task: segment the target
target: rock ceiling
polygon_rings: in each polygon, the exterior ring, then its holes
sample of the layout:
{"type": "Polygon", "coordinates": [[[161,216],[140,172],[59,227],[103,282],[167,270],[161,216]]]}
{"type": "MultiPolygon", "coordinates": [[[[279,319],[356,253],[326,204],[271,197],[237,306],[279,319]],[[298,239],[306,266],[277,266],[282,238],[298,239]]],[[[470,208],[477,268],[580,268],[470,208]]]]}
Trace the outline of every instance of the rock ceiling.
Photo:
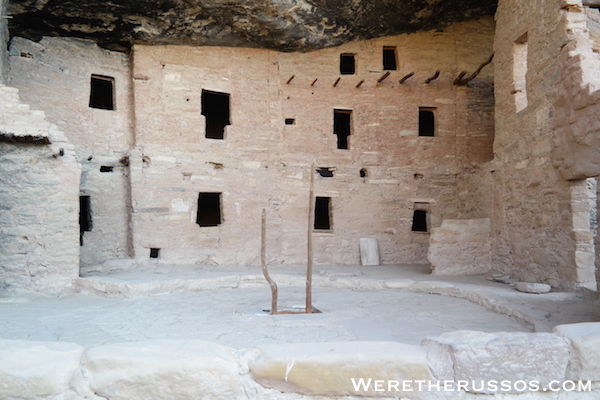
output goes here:
{"type": "Polygon", "coordinates": [[[44,36],[69,36],[93,39],[106,48],[125,50],[133,43],[166,44],[219,45],[260,47],[287,51],[301,51],[338,45],[348,41],[433,29],[442,29],[454,22],[476,19],[495,12],[497,0],[9,0],[8,14],[13,17],[9,21],[11,35],[37,40],[44,36]]]}

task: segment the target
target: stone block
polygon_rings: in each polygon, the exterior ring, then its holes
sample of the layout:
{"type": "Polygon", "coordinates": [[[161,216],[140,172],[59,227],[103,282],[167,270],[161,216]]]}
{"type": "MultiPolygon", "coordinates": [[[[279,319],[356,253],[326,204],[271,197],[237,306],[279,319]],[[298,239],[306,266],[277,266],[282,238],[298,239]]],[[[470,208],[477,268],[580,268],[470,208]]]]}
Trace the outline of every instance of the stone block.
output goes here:
{"type": "Polygon", "coordinates": [[[402,380],[419,380],[430,381],[432,377],[428,369],[424,351],[420,347],[390,342],[329,342],[327,343],[308,343],[265,345],[258,348],[259,354],[249,362],[252,377],[264,387],[271,388],[287,393],[297,393],[316,396],[347,396],[420,398],[421,394],[415,391],[402,392],[402,380]],[[375,381],[384,381],[383,390],[376,390],[375,381]],[[391,383],[400,382],[399,390],[387,386],[391,383]],[[367,387],[363,386],[357,390],[355,385],[360,383],[360,378],[367,387]]]}
{"type": "Polygon", "coordinates": [[[567,372],[567,379],[584,381],[589,380],[596,381],[600,381],[600,323],[596,322],[591,322],[587,323],[569,324],[555,326],[552,332],[567,338],[571,341],[572,347],[571,357],[567,372]]]}
{"type": "Polygon", "coordinates": [[[41,398],[60,395],[69,390],[70,384],[74,374],[79,368],[84,351],[83,347],[73,343],[59,342],[34,342],[15,340],[2,340],[0,342],[0,399],[24,399],[41,398]]]}
{"type": "Polygon", "coordinates": [[[380,265],[378,243],[376,238],[360,238],[359,241],[360,245],[361,265],[366,266],[373,266],[380,265]]]}
{"type": "Polygon", "coordinates": [[[537,283],[519,282],[515,282],[514,285],[516,290],[526,293],[538,294],[547,293],[551,291],[551,286],[546,284],[537,283]]]}
{"type": "MultiPolygon", "coordinates": [[[[569,357],[569,346],[566,340],[557,335],[546,333],[532,333],[510,332],[488,333],[472,331],[455,331],[433,338],[426,338],[422,343],[426,350],[430,368],[436,379],[445,380],[488,382],[493,381],[538,381],[542,387],[553,380],[564,381],[569,357]]],[[[482,389],[471,387],[470,391],[477,393],[493,393],[486,384],[482,389]]],[[[513,393],[518,391],[513,387],[513,393]]]]}
{"type": "Polygon", "coordinates": [[[90,349],[87,356],[87,364],[90,375],[90,386],[94,392],[112,400],[198,400],[202,399],[213,400],[227,400],[240,398],[239,375],[238,364],[232,349],[212,343],[201,341],[180,341],[155,340],[146,342],[111,344],[90,349]]]}

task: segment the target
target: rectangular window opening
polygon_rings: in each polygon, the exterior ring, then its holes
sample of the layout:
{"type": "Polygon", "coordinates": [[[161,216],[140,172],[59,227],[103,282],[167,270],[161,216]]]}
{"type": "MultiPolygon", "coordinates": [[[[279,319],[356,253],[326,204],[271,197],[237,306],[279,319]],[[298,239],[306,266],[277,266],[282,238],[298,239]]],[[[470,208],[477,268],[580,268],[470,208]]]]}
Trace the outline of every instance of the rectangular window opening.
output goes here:
{"type": "Polygon", "coordinates": [[[217,226],[222,223],[221,212],[221,193],[199,193],[197,213],[197,218],[196,222],[199,226],[204,227],[217,226]]]}
{"type": "Polygon", "coordinates": [[[314,230],[330,230],[331,228],[330,211],[331,197],[316,197],[315,203],[314,226],[314,230]]]}
{"type": "Polygon", "coordinates": [[[346,150],[349,149],[349,137],[351,134],[351,120],[352,110],[340,110],[336,109],[334,112],[334,133],[337,137],[337,148],[346,150]]]}
{"type": "Polygon", "coordinates": [[[286,118],[285,120],[285,124],[288,125],[295,125],[295,119],[293,118],[286,118]]]}
{"type": "Polygon", "coordinates": [[[101,166],[100,168],[100,172],[105,173],[109,172],[113,172],[114,167],[112,166],[101,166]]]}
{"type": "Polygon", "coordinates": [[[427,219],[427,211],[418,209],[413,211],[412,229],[410,229],[414,232],[428,232],[427,219]]]}
{"type": "Polygon", "coordinates": [[[85,195],[79,197],[80,211],[79,215],[80,235],[80,246],[83,246],[83,240],[84,232],[92,230],[92,222],[91,205],[91,201],[90,196],[85,195]]]}
{"type": "Polygon", "coordinates": [[[100,75],[92,75],[91,78],[89,107],[107,110],[114,110],[114,78],[100,75]]]}
{"type": "Polygon", "coordinates": [[[396,47],[386,46],[383,49],[383,70],[396,70],[397,68],[397,62],[396,47]]]}
{"type": "Polygon", "coordinates": [[[340,74],[345,75],[351,75],[356,73],[355,59],[355,55],[353,54],[341,54],[340,57],[340,74]]]}
{"type": "Polygon", "coordinates": [[[513,77],[514,87],[512,92],[514,95],[516,113],[526,108],[528,104],[526,74],[527,76],[528,64],[527,60],[528,56],[528,35],[526,33],[514,42],[513,47],[513,77]]]}
{"type": "Polygon", "coordinates": [[[433,137],[435,136],[435,108],[423,108],[422,106],[419,110],[419,115],[418,136],[433,137]]]}
{"type": "Polygon", "coordinates": [[[215,92],[204,90],[202,90],[201,99],[201,114],[205,116],[205,137],[211,139],[224,139],[224,127],[230,125],[230,95],[226,93],[215,92]]]}
{"type": "Polygon", "coordinates": [[[150,248],[150,258],[159,258],[160,250],[160,248],[150,248]]]}

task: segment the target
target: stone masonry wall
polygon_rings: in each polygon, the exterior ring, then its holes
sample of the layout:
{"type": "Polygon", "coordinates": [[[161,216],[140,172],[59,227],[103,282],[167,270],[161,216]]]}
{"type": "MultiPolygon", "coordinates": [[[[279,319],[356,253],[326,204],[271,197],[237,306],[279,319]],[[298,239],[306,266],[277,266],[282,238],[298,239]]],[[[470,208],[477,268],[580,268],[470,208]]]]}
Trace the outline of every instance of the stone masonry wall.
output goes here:
{"type": "Polygon", "coordinates": [[[471,73],[492,54],[493,20],[487,19],[452,26],[443,32],[428,32],[346,44],[342,47],[307,53],[281,53],[252,49],[135,46],[133,71],[136,117],[136,147],[131,156],[134,240],[136,258],[147,261],[151,248],[160,248],[159,262],[197,262],[213,264],[258,264],[261,208],[267,208],[268,240],[268,261],[275,264],[305,263],[310,173],[315,175],[315,196],[330,197],[332,230],[314,232],[315,262],[322,263],[359,264],[359,237],[377,237],[382,263],[426,262],[428,233],[410,231],[415,207],[428,208],[429,227],[438,226],[444,218],[456,218],[458,211],[456,185],[457,175],[468,166],[476,166],[490,159],[493,130],[492,66],[487,67],[467,86],[454,86],[453,81],[462,69],[471,73]],[[205,121],[200,112],[202,89],[230,94],[231,124],[225,128],[224,141],[204,138],[205,121]],[[199,227],[196,223],[198,193],[221,192],[222,224],[212,227],[199,227]],[[349,150],[338,149],[333,131],[334,109],[352,110],[349,150]],[[418,107],[435,107],[437,126],[436,137],[418,137],[418,107]],[[382,47],[395,45],[399,67],[383,80],[382,47]],[[341,53],[355,54],[356,74],[340,75],[339,66],[341,53]],[[311,171],[312,162],[316,168],[330,168],[334,177],[323,177],[311,171]],[[440,77],[429,84],[423,83],[439,69],[440,77]],[[416,74],[402,85],[398,81],[412,71],[416,74]]]}
{"type": "Polygon", "coordinates": [[[586,181],[566,182],[552,163],[556,91],[564,66],[558,57],[562,45],[566,43],[569,30],[569,12],[563,9],[564,2],[558,0],[525,2],[513,0],[500,0],[496,17],[495,68],[496,126],[494,148],[495,160],[481,172],[493,176],[494,188],[492,221],[493,259],[495,269],[528,281],[544,282],[565,288],[593,285],[593,265],[581,266],[576,250],[581,247],[580,242],[589,240],[573,230],[579,193],[586,181]]]}
{"type": "Polygon", "coordinates": [[[0,175],[0,291],[33,291],[58,294],[70,292],[79,273],[78,202],[79,184],[81,169],[75,158],[72,145],[67,142],[64,134],[46,120],[43,111],[31,111],[28,106],[20,101],[17,89],[0,84],[0,175]],[[30,143],[37,139],[42,143],[30,143]]]}
{"type": "Polygon", "coordinates": [[[101,49],[91,42],[74,39],[46,38],[37,43],[20,38],[13,38],[10,50],[11,85],[18,87],[24,101],[46,111],[49,120],[63,130],[73,144],[83,169],[80,186],[80,194],[91,197],[92,231],[84,232],[81,259],[82,266],[89,266],[111,259],[129,257],[131,244],[129,224],[130,206],[128,155],[133,142],[133,119],[130,65],[127,55],[101,49]],[[89,106],[92,74],[114,78],[114,110],[94,108],[89,106]],[[106,170],[113,169],[109,172],[100,172],[102,167],[106,170]]]}

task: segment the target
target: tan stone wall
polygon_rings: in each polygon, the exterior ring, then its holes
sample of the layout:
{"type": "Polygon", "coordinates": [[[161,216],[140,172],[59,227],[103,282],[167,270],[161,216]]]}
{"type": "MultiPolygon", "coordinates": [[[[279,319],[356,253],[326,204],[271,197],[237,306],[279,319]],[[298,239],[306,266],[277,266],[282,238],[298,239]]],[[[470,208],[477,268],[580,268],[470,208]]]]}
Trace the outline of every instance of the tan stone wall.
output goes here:
{"type": "Polygon", "coordinates": [[[426,262],[428,234],[411,232],[411,221],[416,202],[430,203],[430,226],[438,226],[443,218],[456,218],[458,212],[456,178],[465,168],[490,160],[493,129],[492,66],[484,68],[480,76],[467,86],[455,87],[452,82],[461,70],[472,72],[492,54],[493,21],[486,19],[452,26],[444,32],[430,32],[352,43],[337,48],[307,53],[278,53],[264,50],[248,49],[134,46],[134,72],[137,146],[131,157],[135,257],[148,260],[150,248],[161,248],[161,262],[196,262],[222,264],[258,264],[261,207],[268,210],[268,260],[274,264],[305,263],[310,165],[333,168],[334,176],[328,179],[315,174],[315,196],[331,197],[332,231],[314,233],[315,261],[320,264],[336,263],[359,264],[358,241],[362,237],[378,238],[382,263],[426,262]],[[227,127],[224,140],[205,139],[200,104],[202,88],[231,94],[231,125],[227,127]],[[223,223],[217,227],[200,227],[195,223],[198,192],[222,192],[223,223]],[[337,149],[333,126],[333,109],[352,110],[352,131],[349,150],[337,149]],[[418,107],[437,107],[437,137],[417,137],[418,107]],[[397,46],[399,68],[382,81],[382,46],[397,46]],[[339,76],[340,53],[356,53],[357,74],[339,76]],[[441,77],[429,84],[422,83],[439,68],[441,77]],[[411,71],[416,75],[401,85],[398,81],[411,71]],[[294,125],[284,125],[285,118],[295,118],[294,125]],[[359,177],[362,168],[367,169],[367,178],[359,177]]]}
{"type": "Polygon", "coordinates": [[[563,9],[563,2],[558,0],[525,2],[514,0],[500,0],[496,17],[495,62],[496,126],[494,148],[495,160],[482,173],[493,170],[494,189],[492,222],[494,265],[497,270],[513,274],[523,280],[548,283],[566,288],[591,285],[590,274],[594,265],[581,266],[576,250],[582,247],[582,236],[574,231],[580,205],[578,198],[583,198],[580,181],[571,183],[564,180],[552,163],[552,153],[555,128],[556,111],[554,107],[559,81],[564,64],[557,58],[562,45],[566,43],[569,30],[569,12],[563,9]],[[525,76],[518,78],[520,67],[514,65],[515,55],[522,47],[525,36],[527,45],[527,67],[525,76]],[[526,93],[526,106],[521,110],[523,97],[526,93]]]}
{"type": "Polygon", "coordinates": [[[78,197],[81,168],[76,160],[72,145],[67,142],[64,134],[46,120],[43,111],[31,111],[28,106],[20,101],[17,89],[0,84],[0,134],[3,138],[10,137],[16,143],[3,139],[0,144],[0,291],[34,291],[50,293],[66,293],[72,289],[79,270],[78,197]],[[46,138],[52,144],[19,143],[15,137],[46,138]]]}
{"type": "Polygon", "coordinates": [[[13,38],[10,49],[11,85],[18,87],[24,101],[46,111],[49,120],[60,127],[74,145],[79,160],[83,167],[80,190],[82,195],[91,195],[91,204],[93,228],[84,234],[84,244],[81,248],[81,260],[83,266],[93,265],[109,259],[128,257],[130,253],[129,217],[130,213],[129,176],[128,167],[118,161],[127,156],[133,141],[133,120],[130,67],[129,59],[126,55],[101,49],[91,42],[74,39],[54,38],[44,38],[39,44],[20,38],[13,38]],[[115,110],[106,110],[89,107],[90,93],[90,80],[92,74],[107,76],[115,78],[115,110]],[[113,172],[103,173],[99,171],[102,166],[113,166],[113,172]]]}

